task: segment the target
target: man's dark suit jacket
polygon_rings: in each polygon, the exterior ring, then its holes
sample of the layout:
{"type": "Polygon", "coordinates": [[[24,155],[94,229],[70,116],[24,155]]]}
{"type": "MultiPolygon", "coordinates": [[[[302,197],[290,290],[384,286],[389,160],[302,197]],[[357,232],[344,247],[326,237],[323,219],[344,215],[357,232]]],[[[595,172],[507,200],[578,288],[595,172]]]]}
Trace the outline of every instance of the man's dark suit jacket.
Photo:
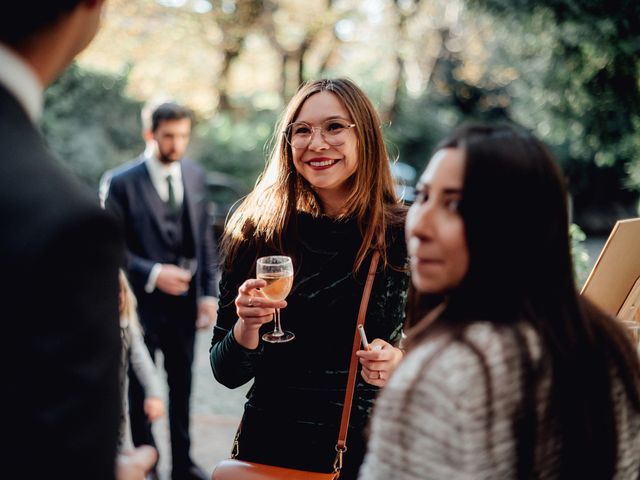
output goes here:
{"type": "MultiPolygon", "coordinates": [[[[164,206],[151,180],[145,161],[141,158],[123,171],[117,171],[112,178],[106,202],[107,208],[112,210],[122,218],[125,233],[127,264],[129,278],[142,309],[148,303],[153,303],[157,289],[151,295],[143,291],[154,263],[170,263],[166,257],[169,240],[161,226],[161,217],[164,206]]],[[[184,200],[187,204],[198,266],[195,279],[196,297],[205,296],[217,296],[217,286],[215,281],[216,253],[210,217],[208,213],[204,172],[199,166],[183,158],[180,162],[184,187],[184,200]]]]}
{"type": "Polygon", "coordinates": [[[0,305],[2,309],[1,385],[0,427],[5,443],[0,458],[1,471],[16,478],[113,479],[120,410],[118,379],[120,344],[118,321],[118,268],[122,260],[121,232],[112,216],[100,209],[94,194],[74,180],[47,150],[40,135],[21,106],[7,90],[0,86],[0,222],[3,234],[0,238],[0,305]]]}

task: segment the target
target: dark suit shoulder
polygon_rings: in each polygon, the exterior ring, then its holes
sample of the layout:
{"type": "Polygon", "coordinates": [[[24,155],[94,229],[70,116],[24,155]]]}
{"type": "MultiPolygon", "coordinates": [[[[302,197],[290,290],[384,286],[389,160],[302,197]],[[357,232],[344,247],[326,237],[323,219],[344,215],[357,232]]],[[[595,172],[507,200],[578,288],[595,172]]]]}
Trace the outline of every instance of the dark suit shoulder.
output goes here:
{"type": "Polygon", "coordinates": [[[205,176],[206,172],[202,165],[191,160],[187,158],[181,160],[183,170],[189,170],[194,174],[200,176],[205,176]]]}
{"type": "Polygon", "coordinates": [[[147,173],[144,157],[138,157],[123,164],[109,171],[111,174],[111,183],[119,183],[127,180],[147,173]]]}
{"type": "Polygon", "coordinates": [[[99,207],[98,198],[91,189],[74,178],[57,159],[50,154],[34,126],[17,117],[14,123],[11,118],[0,115],[0,139],[4,147],[0,154],[0,220],[7,232],[11,232],[11,236],[5,236],[2,242],[6,253],[40,245],[52,239],[57,232],[76,222],[88,219],[114,225],[106,228],[117,228],[113,217],[99,207]]]}
{"type": "Polygon", "coordinates": [[[101,185],[107,182],[111,182],[112,178],[119,176],[121,174],[125,173],[140,164],[144,162],[144,158],[141,154],[141,156],[135,158],[127,161],[119,165],[104,172],[100,180],[101,185]]]}

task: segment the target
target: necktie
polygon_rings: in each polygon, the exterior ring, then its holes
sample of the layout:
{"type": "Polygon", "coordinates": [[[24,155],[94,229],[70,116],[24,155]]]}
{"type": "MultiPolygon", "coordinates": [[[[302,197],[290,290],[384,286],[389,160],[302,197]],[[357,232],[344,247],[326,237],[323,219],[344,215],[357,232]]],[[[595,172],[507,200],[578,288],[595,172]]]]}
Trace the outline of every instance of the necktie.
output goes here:
{"type": "Polygon", "coordinates": [[[171,212],[176,212],[177,210],[177,204],[173,187],[173,182],[172,175],[167,175],[166,179],[168,188],[168,201],[167,203],[171,212]]]}

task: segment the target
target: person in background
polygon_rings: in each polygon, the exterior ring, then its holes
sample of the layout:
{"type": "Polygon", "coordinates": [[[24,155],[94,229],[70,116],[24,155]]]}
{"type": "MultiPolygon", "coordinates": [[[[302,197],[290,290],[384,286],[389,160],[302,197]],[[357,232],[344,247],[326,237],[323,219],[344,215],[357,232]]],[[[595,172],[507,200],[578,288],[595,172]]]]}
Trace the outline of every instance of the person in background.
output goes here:
{"type": "Polygon", "coordinates": [[[387,384],[375,407],[366,457],[360,478],[370,480],[442,478],[471,479],[518,478],[555,479],[636,479],[640,470],[640,366],[638,356],[618,322],[578,295],[574,282],[568,230],[567,196],[559,168],[545,146],[531,135],[508,126],[468,126],[458,129],[440,145],[418,182],[416,199],[408,214],[406,228],[413,286],[432,304],[436,297],[442,302],[426,314],[412,317],[407,335],[407,356],[387,384]]]}
{"type": "Polygon", "coordinates": [[[141,111],[140,115],[142,128],[141,135],[145,145],[143,153],[137,157],[104,172],[99,180],[98,195],[100,204],[104,209],[109,191],[111,180],[113,176],[129,169],[133,166],[138,163],[144,162],[146,158],[156,155],[157,146],[152,129],[152,114],[158,106],[164,103],[175,103],[173,100],[163,96],[158,97],[146,102],[141,111]]]}
{"type": "Polygon", "coordinates": [[[408,278],[403,230],[406,208],[397,200],[378,115],[363,91],[348,79],[310,81],[302,86],[288,104],[277,130],[273,152],[253,192],[240,205],[227,224],[221,246],[224,255],[219,316],[214,332],[210,354],[214,377],[222,384],[233,389],[253,379],[238,438],[240,459],[310,471],[332,472],[358,311],[373,250],[380,252],[380,261],[369,301],[365,329],[375,350],[360,352],[361,376],[357,382],[341,479],[355,479],[364,453],[363,431],[376,396],[401,358],[400,343],[408,278]],[[256,259],[268,255],[292,256],[295,272],[292,291],[285,302],[270,301],[260,292],[266,281],[256,279],[256,259]],[[294,331],[295,339],[283,344],[265,342],[260,336],[270,329],[274,307],[285,308],[281,314],[287,330],[294,331]]]}
{"type": "Polygon", "coordinates": [[[125,440],[128,426],[128,408],[127,393],[128,389],[127,374],[129,364],[145,390],[144,411],[151,423],[165,414],[164,403],[161,398],[160,382],[155,366],[145,345],[143,335],[139,323],[137,311],[137,302],[124,272],[120,269],[119,276],[119,297],[120,327],[122,347],[120,378],[120,384],[122,400],[122,416],[120,434],[120,448],[124,448],[126,444],[125,440]]]}
{"type": "Polygon", "coordinates": [[[0,242],[0,268],[2,272],[1,302],[4,310],[2,360],[2,431],[9,443],[0,456],[3,470],[20,479],[48,478],[112,480],[141,480],[156,458],[156,452],[148,447],[116,457],[120,411],[118,380],[120,342],[117,324],[118,312],[118,267],[122,258],[122,236],[114,219],[100,208],[89,189],[70,176],[48,150],[38,129],[42,108],[42,92],[92,40],[99,26],[104,0],[52,0],[45,2],[24,0],[4,9],[0,19],[0,135],[3,147],[0,153],[0,222],[4,233],[0,242]]]}
{"type": "MultiPolygon", "coordinates": [[[[207,479],[208,475],[191,460],[190,453],[189,414],[195,333],[196,328],[209,329],[217,316],[217,289],[215,284],[216,252],[206,201],[205,173],[201,168],[184,157],[189,142],[192,123],[192,111],[176,103],[165,103],[158,106],[152,114],[152,130],[155,147],[153,153],[112,176],[106,201],[106,209],[114,211],[124,225],[128,278],[138,302],[140,322],[145,333],[145,342],[153,358],[157,350],[162,351],[169,389],[169,418],[171,441],[173,480],[207,479]]],[[[133,443],[155,445],[149,421],[143,410],[144,392],[135,375],[130,375],[130,417],[133,443]]]]}

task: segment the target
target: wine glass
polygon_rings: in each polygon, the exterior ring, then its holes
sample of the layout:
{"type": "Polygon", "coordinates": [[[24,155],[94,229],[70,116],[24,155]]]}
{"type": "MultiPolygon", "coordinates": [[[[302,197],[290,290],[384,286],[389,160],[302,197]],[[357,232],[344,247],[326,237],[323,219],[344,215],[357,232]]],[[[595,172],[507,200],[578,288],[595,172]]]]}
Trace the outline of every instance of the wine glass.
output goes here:
{"type": "MultiPolygon", "coordinates": [[[[193,258],[181,256],[177,259],[176,265],[184,270],[188,271],[193,278],[197,270],[198,266],[198,262],[196,258],[193,258]]],[[[188,290],[180,295],[184,296],[188,295],[188,290]]]]}
{"type": "MultiPolygon", "coordinates": [[[[266,285],[259,290],[270,300],[275,301],[281,301],[285,299],[291,290],[293,281],[293,268],[291,258],[286,256],[267,256],[258,259],[256,270],[257,278],[265,281],[266,285]]],[[[280,319],[280,309],[276,308],[274,327],[273,331],[265,334],[261,337],[264,341],[272,343],[283,343],[292,340],[295,336],[291,331],[282,331],[280,319]]]]}
{"type": "Polygon", "coordinates": [[[191,276],[195,275],[198,266],[198,262],[196,258],[191,258],[182,256],[178,257],[177,266],[190,272],[191,276]]]}

